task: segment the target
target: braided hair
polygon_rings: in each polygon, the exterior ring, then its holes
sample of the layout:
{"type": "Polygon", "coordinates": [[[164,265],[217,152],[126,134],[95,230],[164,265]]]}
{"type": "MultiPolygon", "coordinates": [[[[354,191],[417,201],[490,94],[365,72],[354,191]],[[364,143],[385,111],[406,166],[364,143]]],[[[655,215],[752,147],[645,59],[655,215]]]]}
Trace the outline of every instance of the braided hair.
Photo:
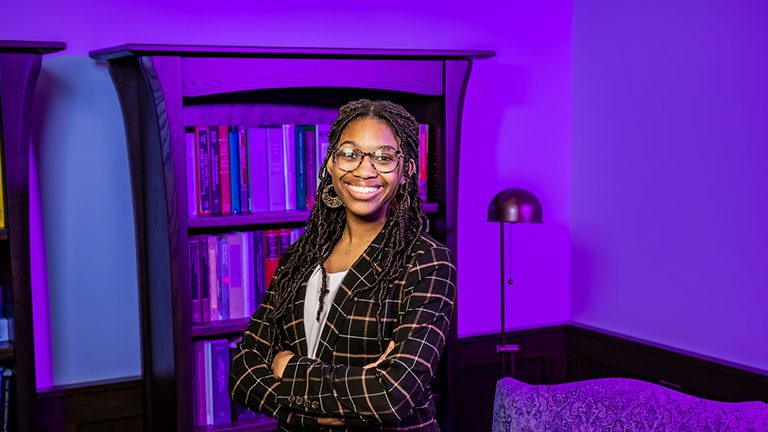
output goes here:
{"type": "Polygon", "coordinates": [[[331,208],[323,204],[322,191],[333,182],[325,167],[338,145],[341,134],[348,125],[357,119],[370,118],[384,121],[393,131],[403,153],[405,182],[400,185],[389,206],[382,244],[374,257],[380,269],[376,274],[375,292],[378,300],[376,318],[380,350],[384,349],[383,330],[383,309],[389,288],[406,266],[413,246],[424,229],[426,218],[423,213],[416,173],[409,173],[407,168],[411,161],[417,162],[419,151],[419,126],[416,120],[400,105],[387,101],[373,101],[362,99],[342,105],[329,133],[329,147],[318,175],[319,186],[305,233],[292,245],[281,258],[270,287],[276,298],[274,306],[267,314],[273,343],[280,345],[277,320],[291,310],[299,287],[308,279],[316,267],[320,266],[322,283],[319,308],[316,319],[319,320],[329,290],[327,286],[327,271],[323,264],[341,237],[346,223],[345,207],[331,208]]]}

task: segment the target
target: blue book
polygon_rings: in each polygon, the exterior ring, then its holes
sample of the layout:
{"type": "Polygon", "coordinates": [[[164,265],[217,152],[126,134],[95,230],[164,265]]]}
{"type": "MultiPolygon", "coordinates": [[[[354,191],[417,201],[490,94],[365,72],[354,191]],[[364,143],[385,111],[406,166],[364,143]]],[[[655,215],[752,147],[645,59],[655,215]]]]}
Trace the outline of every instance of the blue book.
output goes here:
{"type": "Polygon", "coordinates": [[[229,148],[230,174],[230,184],[231,202],[232,214],[241,214],[240,189],[240,153],[238,136],[238,132],[235,130],[229,132],[228,136],[229,148]]]}
{"type": "Polygon", "coordinates": [[[306,178],[305,133],[305,126],[296,125],[295,128],[294,140],[295,146],[295,168],[296,176],[295,180],[296,194],[296,210],[306,210],[306,178]]]}
{"type": "Polygon", "coordinates": [[[228,392],[229,364],[230,364],[229,349],[229,342],[224,339],[211,341],[210,352],[211,375],[212,381],[212,393],[213,425],[221,425],[231,423],[231,404],[228,392]]]}

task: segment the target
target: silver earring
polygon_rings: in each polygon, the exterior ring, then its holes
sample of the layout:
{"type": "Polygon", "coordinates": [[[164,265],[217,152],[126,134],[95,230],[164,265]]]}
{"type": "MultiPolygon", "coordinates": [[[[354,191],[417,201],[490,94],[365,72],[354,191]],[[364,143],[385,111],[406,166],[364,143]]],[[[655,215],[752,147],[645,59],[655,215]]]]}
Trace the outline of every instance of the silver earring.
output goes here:
{"type": "Polygon", "coordinates": [[[322,199],[325,205],[330,208],[339,208],[343,203],[341,199],[337,195],[333,196],[331,194],[331,190],[333,190],[333,185],[328,185],[323,189],[322,194],[322,199]]]}

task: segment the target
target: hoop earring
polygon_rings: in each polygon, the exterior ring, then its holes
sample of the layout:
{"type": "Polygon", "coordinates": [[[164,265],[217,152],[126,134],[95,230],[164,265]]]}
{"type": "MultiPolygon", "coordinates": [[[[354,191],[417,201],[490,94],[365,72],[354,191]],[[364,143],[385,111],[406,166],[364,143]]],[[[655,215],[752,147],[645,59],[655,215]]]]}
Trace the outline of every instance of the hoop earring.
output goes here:
{"type": "Polygon", "coordinates": [[[330,184],[324,188],[322,192],[322,200],[327,207],[332,208],[340,208],[343,204],[342,200],[337,196],[332,196],[330,191],[333,190],[333,186],[334,185],[330,184]]]}

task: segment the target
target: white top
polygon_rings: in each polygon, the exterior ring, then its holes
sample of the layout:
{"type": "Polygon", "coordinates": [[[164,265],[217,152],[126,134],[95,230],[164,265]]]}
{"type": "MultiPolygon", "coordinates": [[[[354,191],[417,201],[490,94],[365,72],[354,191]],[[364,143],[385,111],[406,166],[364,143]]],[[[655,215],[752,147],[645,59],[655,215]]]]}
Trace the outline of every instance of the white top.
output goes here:
{"type": "Polygon", "coordinates": [[[327,286],[329,291],[324,300],[323,310],[321,313],[319,323],[316,317],[319,305],[320,292],[322,288],[321,277],[322,273],[318,264],[308,281],[304,302],[304,321],[306,340],[308,351],[308,357],[315,358],[322,330],[335,296],[344,277],[348,271],[333,273],[327,273],[328,277],[327,286]]]}

